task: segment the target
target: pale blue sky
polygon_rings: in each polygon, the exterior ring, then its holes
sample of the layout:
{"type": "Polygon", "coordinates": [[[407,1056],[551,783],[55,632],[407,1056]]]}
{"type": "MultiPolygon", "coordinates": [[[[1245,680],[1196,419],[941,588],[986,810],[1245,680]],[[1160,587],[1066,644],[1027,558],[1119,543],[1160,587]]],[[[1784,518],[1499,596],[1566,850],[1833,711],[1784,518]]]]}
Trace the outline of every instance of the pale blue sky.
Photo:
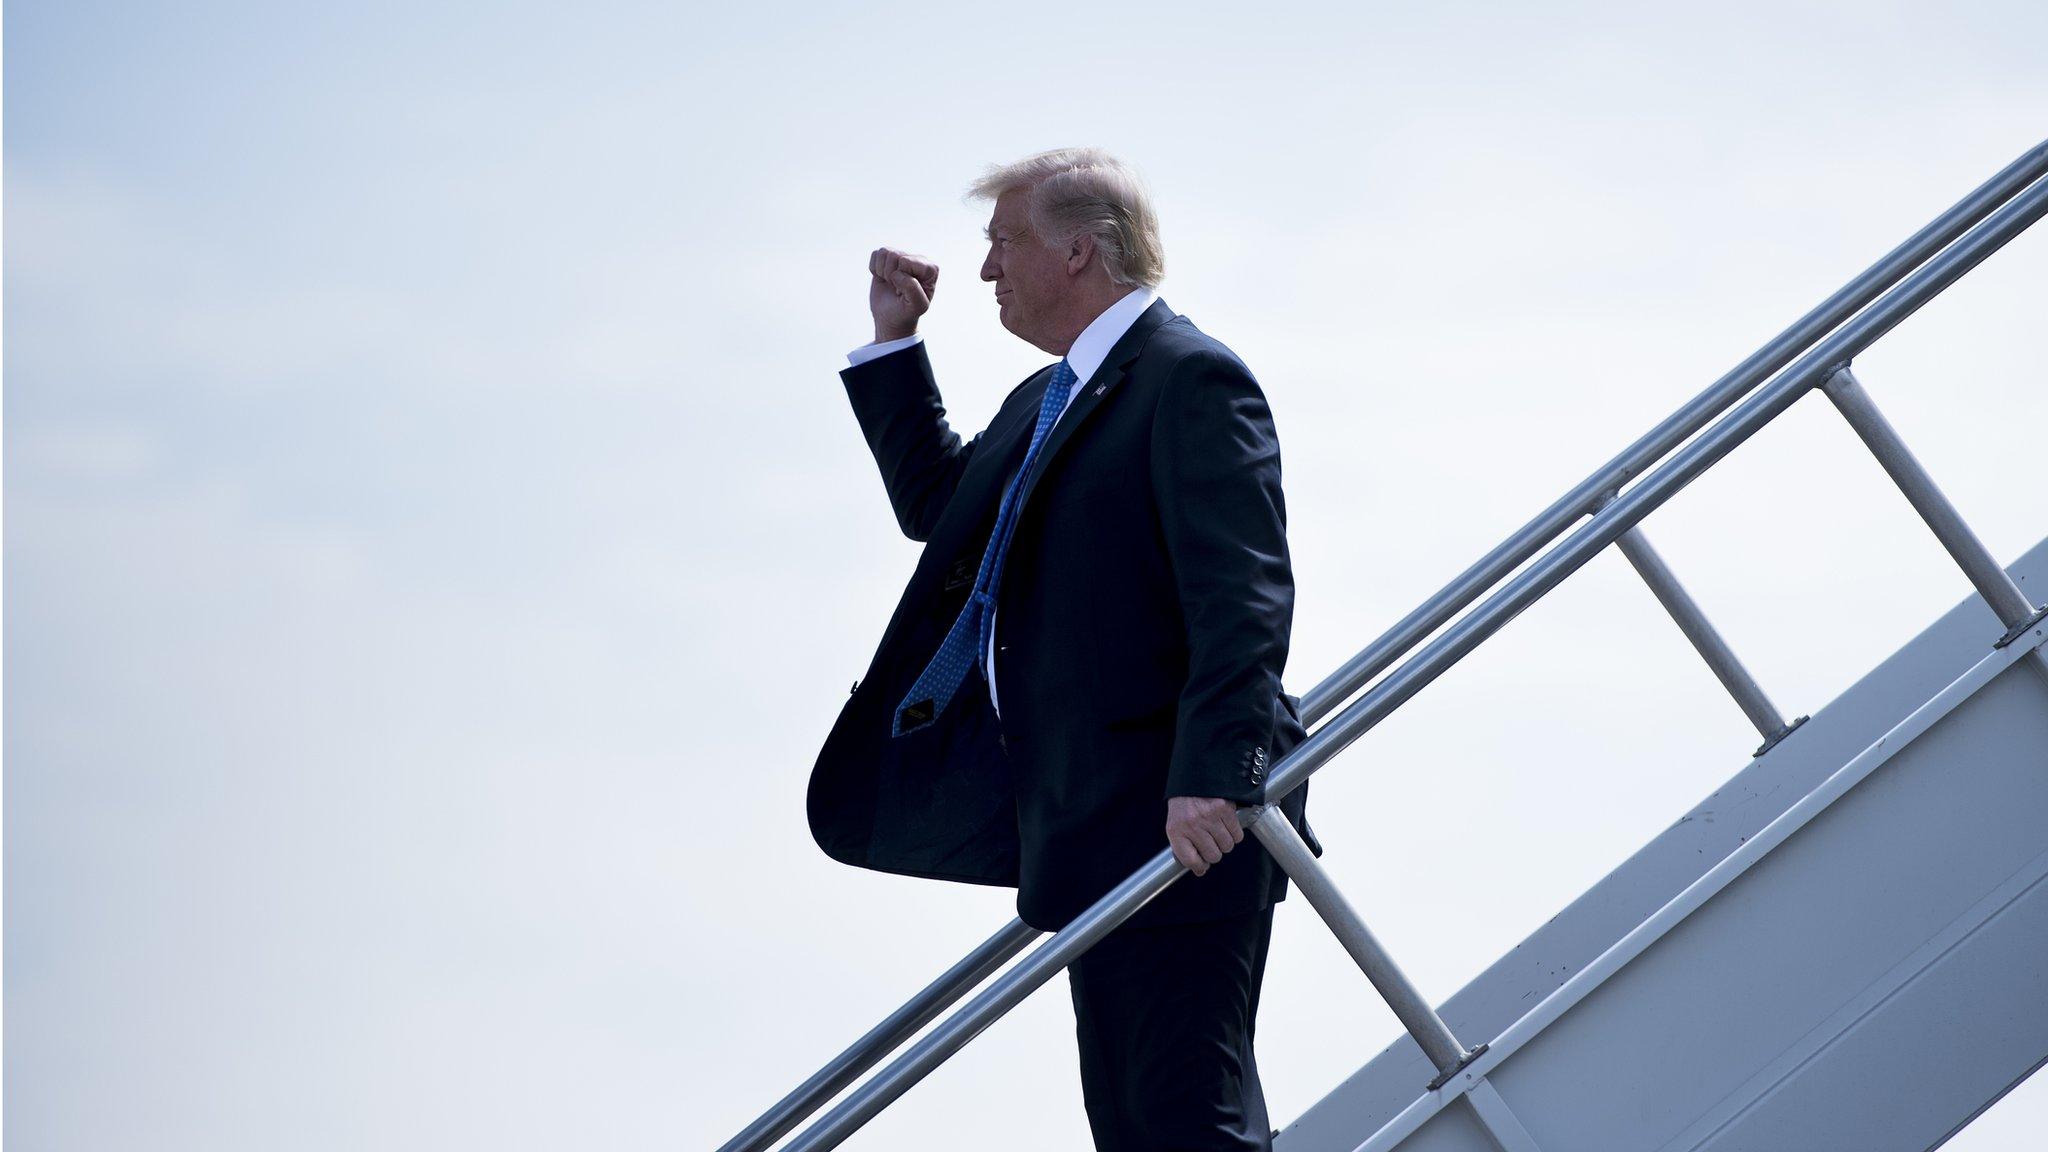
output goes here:
{"type": "MultiPolygon", "coordinates": [[[[918,554],[895,526],[834,372],[867,335],[865,256],[881,243],[929,254],[944,270],[926,331],[956,425],[971,433],[1043,356],[1004,333],[975,274],[986,210],[960,198],[984,165],[1064,143],[1105,145],[1147,173],[1164,215],[1168,302],[1240,352],[1267,389],[1282,441],[1298,597],[1288,690],[1304,690],[1580,477],[2048,130],[2048,10],[2037,4],[1428,5],[864,6],[116,4],[14,3],[6,17],[6,1136],[16,1148],[711,1147],[1009,917],[1009,894],[858,872],[825,859],[803,824],[807,770],[918,554]]],[[[1603,557],[1317,778],[1315,807],[1330,866],[1425,992],[1444,998],[1742,765],[1755,739],[1621,560],[1603,557]],[[1490,850],[1445,865],[1432,848],[1442,827],[1490,850]]],[[[1812,711],[1966,592],[1960,578],[1824,404],[1805,404],[1646,524],[1650,534],[1788,713],[1812,711]]],[[[2048,536],[2048,503],[2002,445],[2048,418],[2037,340],[2048,297],[2048,234],[2026,235],[1858,362],[1864,381],[2001,560],[2048,536]]],[[[983,1148],[1079,1147],[1086,1141],[1063,980],[995,1027],[847,1147],[951,1149],[964,1118],[1003,1117],[983,1148]]],[[[1392,1037],[1397,1026],[1298,899],[1281,909],[1258,1036],[1270,1105],[1290,1120],[1392,1037]]],[[[1949,1146],[2015,1152],[2048,1123],[2048,1089],[2032,1083],[1949,1146]]]]}

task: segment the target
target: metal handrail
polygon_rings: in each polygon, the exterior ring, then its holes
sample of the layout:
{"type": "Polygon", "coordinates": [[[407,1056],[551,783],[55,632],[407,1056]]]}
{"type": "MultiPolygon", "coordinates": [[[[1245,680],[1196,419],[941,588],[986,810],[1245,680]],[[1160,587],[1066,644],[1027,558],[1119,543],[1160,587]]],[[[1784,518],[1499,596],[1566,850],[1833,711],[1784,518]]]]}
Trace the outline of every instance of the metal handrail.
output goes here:
{"type": "Polygon", "coordinates": [[[884,1055],[891,1051],[958,1000],[964,989],[976,986],[1043,933],[1014,917],[1010,922],[730,1140],[719,1152],[765,1148],[790,1131],[821,1104],[855,1080],[884,1055]]]}
{"type": "Polygon", "coordinates": [[[1589,521],[1425,647],[1294,750],[1269,776],[1268,793],[1284,796],[1329,758],[1308,755],[1328,740],[1339,750],[1387,715],[1716,462],[1950,284],[2048,212],[2048,180],[2034,184],[1814,348],[1698,438],[1596,514],[1589,521]]]}
{"type": "Polygon", "coordinates": [[[2025,153],[1751,355],[1536,516],[1300,699],[1303,723],[1315,722],[1564,531],[1574,521],[1597,510],[1599,502],[1688,438],[1780,368],[2048,171],[2048,140],[2025,153]]]}
{"type": "MultiPolygon", "coordinates": [[[[1586,514],[1592,519],[1303,742],[1274,768],[1267,792],[1276,802],[1373,726],[1797,399],[2048,210],[2048,153],[2048,141],[2027,152],[1791,326],[1516,532],[1302,698],[1304,725],[1315,722],[1586,514]],[[1797,364],[1624,495],[1618,489],[1809,347],[1797,364]]],[[[831,1148],[1178,878],[1183,870],[1168,849],[1159,854],[798,1138],[790,1149],[831,1148]]],[[[1014,920],[721,1148],[721,1152],[751,1152],[766,1147],[1041,934],[1014,920]]],[[[1268,810],[1259,806],[1240,811],[1240,822],[1255,826],[1268,810]]]]}

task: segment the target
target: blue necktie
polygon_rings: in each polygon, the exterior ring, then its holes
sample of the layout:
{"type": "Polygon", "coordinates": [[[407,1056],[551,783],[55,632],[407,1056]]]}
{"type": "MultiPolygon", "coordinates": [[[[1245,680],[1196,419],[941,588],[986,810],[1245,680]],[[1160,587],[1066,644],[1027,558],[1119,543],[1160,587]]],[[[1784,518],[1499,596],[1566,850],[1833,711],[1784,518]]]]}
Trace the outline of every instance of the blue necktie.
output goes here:
{"type": "Polygon", "coordinates": [[[892,736],[901,736],[934,723],[958,690],[970,665],[984,668],[993,612],[1022,485],[1046,437],[1062,413],[1077,375],[1064,358],[1055,368],[1045,390],[1035,430],[1023,461],[1002,497],[992,537],[982,559],[973,590],[933,659],[914,683],[896,712],[892,725],[892,736]]]}

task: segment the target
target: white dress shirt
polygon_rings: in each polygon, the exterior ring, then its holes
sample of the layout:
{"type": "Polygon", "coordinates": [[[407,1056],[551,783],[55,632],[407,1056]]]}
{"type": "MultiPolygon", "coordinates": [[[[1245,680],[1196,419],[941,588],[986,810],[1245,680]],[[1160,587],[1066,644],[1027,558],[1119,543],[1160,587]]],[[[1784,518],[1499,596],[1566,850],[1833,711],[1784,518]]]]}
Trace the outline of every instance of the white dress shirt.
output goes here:
{"type": "MultiPolygon", "coordinates": [[[[1080,390],[1097,372],[1111,349],[1157,296],[1151,288],[1139,286],[1101,312],[1076,338],[1065,358],[1076,377],[1076,383],[1070,386],[1066,404],[1061,411],[1062,416],[1080,390]]],[[[921,333],[901,339],[864,345],[847,354],[850,365],[858,365],[887,354],[908,348],[922,340],[921,333]]],[[[994,659],[997,648],[994,638],[994,611],[992,607],[990,622],[990,643],[984,670],[992,704],[1000,717],[995,682],[994,659]]]]}

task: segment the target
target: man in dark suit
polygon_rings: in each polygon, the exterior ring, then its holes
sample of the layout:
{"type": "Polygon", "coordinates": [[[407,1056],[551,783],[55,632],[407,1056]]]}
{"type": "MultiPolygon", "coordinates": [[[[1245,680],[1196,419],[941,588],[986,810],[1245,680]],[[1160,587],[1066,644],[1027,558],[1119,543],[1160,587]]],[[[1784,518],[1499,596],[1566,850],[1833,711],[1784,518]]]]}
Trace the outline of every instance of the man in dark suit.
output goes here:
{"type": "MultiPolygon", "coordinates": [[[[834,859],[877,870],[1018,888],[1019,917],[1041,930],[1059,929],[1167,845],[1190,872],[1070,966],[1084,1097],[1098,1149],[1270,1148],[1270,1132],[1251,1044],[1273,908],[1287,880],[1256,839],[1244,844],[1235,809],[1264,801],[1267,769],[1304,737],[1296,699],[1280,690],[1293,606],[1275,424],[1258,384],[1237,356],[1154,295],[1163,271],[1156,216],[1136,174],[1098,149],[1061,149],[991,170],[971,191],[994,202],[981,278],[992,283],[1003,326],[1059,361],[1013,388],[986,430],[965,443],[949,427],[917,325],[938,285],[935,264],[885,247],[870,257],[875,343],[855,351],[841,376],[904,533],[927,545],[867,672],[856,684],[812,771],[808,808],[814,838],[834,859]]],[[[1301,787],[1279,805],[1316,852],[1301,787]]]]}

